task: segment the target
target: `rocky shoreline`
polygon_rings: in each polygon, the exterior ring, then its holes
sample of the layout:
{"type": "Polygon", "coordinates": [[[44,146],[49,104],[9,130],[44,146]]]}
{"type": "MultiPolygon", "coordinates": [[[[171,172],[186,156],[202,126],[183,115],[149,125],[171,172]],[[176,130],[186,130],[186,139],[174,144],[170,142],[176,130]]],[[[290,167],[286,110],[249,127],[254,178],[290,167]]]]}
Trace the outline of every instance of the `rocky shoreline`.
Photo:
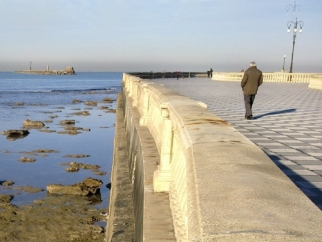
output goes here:
{"type": "MultiPolygon", "coordinates": [[[[106,172],[96,163],[83,163],[74,161],[58,163],[56,159],[60,157],[64,159],[90,159],[91,154],[76,153],[72,154],[53,148],[46,149],[39,148],[26,151],[0,150],[0,153],[16,157],[19,164],[30,167],[36,164],[48,162],[51,156],[57,157],[52,159],[58,166],[68,166],[60,168],[66,172],[57,177],[57,183],[49,183],[45,186],[33,187],[16,181],[8,175],[8,179],[0,178],[0,241],[44,241],[44,237],[48,241],[103,241],[105,237],[105,228],[109,215],[108,208],[97,206],[102,203],[101,187],[111,189],[109,181],[86,176],[76,183],[66,184],[58,184],[59,180],[67,180],[63,176],[72,176],[83,171],[90,172],[94,176],[105,176],[106,172]],[[12,200],[22,194],[38,194],[46,192],[45,196],[40,196],[30,204],[16,205],[12,200]],[[18,153],[23,154],[21,158],[17,158],[18,153]]],[[[89,135],[95,130],[110,127],[96,127],[88,119],[95,114],[94,120],[104,113],[115,113],[113,106],[114,100],[107,97],[99,101],[95,101],[96,104],[109,102],[108,106],[94,106],[94,108],[86,108],[90,104],[84,101],[73,101],[70,105],[79,105],[81,111],[71,113],[67,110],[58,115],[50,116],[51,122],[25,119],[21,125],[21,129],[16,129],[0,130],[9,142],[18,142],[23,139],[35,139],[35,133],[40,132],[44,134],[44,130],[50,131],[45,136],[51,137],[56,134],[64,140],[65,135],[89,135]],[[89,128],[84,128],[74,125],[80,125],[83,121],[87,125],[93,125],[89,128]],[[70,117],[76,116],[76,120],[70,117]]],[[[39,116],[52,114],[48,109],[39,116]]],[[[46,173],[48,171],[34,171],[36,177],[42,172],[46,173]]],[[[19,104],[18,107],[24,107],[24,104],[19,104]]],[[[70,111],[76,109],[69,106],[70,111]]],[[[65,107],[60,109],[64,111],[65,107]]]]}

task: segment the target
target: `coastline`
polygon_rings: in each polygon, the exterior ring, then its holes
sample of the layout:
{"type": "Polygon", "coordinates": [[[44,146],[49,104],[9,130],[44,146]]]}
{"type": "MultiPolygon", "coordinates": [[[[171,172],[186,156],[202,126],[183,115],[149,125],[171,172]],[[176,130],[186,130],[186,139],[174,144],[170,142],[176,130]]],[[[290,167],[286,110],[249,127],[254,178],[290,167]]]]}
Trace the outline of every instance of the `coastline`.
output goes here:
{"type": "Polygon", "coordinates": [[[106,82],[102,74],[82,75],[72,78],[56,77],[27,77],[23,76],[7,78],[7,73],[1,82],[6,90],[0,94],[2,98],[0,109],[1,133],[10,129],[25,129],[23,124],[26,119],[43,122],[45,126],[40,128],[28,127],[29,135],[12,140],[5,135],[0,135],[1,146],[0,151],[1,162],[0,177],[0,217],[4,218],[0,222],[0,241],[27,241],[34,240],[41,241],[46,238],[51,241],[69,241],[77,239],[87,241],[102,241],[104,237],[104,230],[108,216],[109,190],[106,184],[110,182],[110,172],[112,160],[115,117],[115,92],[110,87],[114,87],[115,82],[106,82]],[[100,179],[103,183],[98,194],[88,196],[74,195],[52,194],[47,191],[47,186],[52,184],[73,185],[82,181],[88,177],[100,179]],[[83,164],[77,172],[70,172],[66,165],[73,163],[83,164]],[[99,170],[106,173],[96,173],[92,170],[84,168],[88,166],[100,166],[99,170]],[[63,120],[75,120],[75,125],[64,125],[63,120]],[[99,79],[96,84],[92,77],[99,79]],[[14,181],[10,185],[9,180],[14,181]],[[58,91],[47,91],[47,89],[58,91]],[[77,99],[78,102],[71,102],[77,99]]]}

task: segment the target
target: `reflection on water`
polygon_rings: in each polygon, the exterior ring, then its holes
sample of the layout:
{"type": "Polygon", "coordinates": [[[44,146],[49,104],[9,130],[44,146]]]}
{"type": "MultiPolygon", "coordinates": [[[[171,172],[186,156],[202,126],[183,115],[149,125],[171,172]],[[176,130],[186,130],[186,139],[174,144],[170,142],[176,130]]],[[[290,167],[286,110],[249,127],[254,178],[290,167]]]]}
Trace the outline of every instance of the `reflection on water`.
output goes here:
{"type": "Polygon", "coordinates": [[[96,193],[98,194],[88,196],[86,197],[88,201],[92,202],[89,204],[93,205],[97,205],[101,203],[102,201],[101,195],[100,193],[96,193]]]}
{"type": "Polygon", "coordinates": [[[12,133],[7,136],[7,140],[12,141],[14,141],[18,139],[22,139],[28,136],[29,134],[29,132],[24,134],[16,133],[12,133]]]}

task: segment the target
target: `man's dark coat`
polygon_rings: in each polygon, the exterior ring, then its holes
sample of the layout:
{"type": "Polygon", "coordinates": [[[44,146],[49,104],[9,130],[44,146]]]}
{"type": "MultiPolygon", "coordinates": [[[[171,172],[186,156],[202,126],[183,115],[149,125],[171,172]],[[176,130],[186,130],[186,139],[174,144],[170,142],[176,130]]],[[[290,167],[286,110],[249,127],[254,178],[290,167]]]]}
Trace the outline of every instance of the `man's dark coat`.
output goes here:
{"type": "Polygon", "coordinates": [[[263,76],[261,71],[256,68],[258,67],[254,66],[249,68],[245,71],[245,72],[241,82],[241,86],[245,95],[256,95],[257,93],[258,88],[263,82],[263,76]]]}

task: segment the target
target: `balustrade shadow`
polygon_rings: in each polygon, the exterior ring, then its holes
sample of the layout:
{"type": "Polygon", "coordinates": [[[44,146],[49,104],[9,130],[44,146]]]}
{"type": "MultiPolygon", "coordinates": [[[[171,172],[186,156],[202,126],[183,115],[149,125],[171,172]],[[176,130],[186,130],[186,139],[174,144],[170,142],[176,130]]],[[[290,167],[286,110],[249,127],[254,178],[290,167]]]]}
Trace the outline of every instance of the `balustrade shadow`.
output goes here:
{"type": "Polygon", "coordinates": [[[322,189],[320,189],[313,184],[302,176],[296,173],[286,165],[279,161],[282,159],[280,157],[275,155],[269,154],[263,150],[266,155],[272,160],[287,177],[305,194],[314,204],[322,210],[321,203],[322,205],[322,189]],[[310,187],[302,187],[296,182],[308,182],[310,185],[310,187]],[[307,193],[307,191],[312,194],[309,196],[307,193]],[[305,189],[307,190],[305,192],[304,188],[305,189]]]}
{"type": "Polygon", "coordinates": [[[296,112],[296,109],[284,109],[286,110],[275,111],[260,115],[254,116],[253,119],[257,119],[261,118],[265,116],[274,115],[283,114],[292,112],[296,112]]]}

